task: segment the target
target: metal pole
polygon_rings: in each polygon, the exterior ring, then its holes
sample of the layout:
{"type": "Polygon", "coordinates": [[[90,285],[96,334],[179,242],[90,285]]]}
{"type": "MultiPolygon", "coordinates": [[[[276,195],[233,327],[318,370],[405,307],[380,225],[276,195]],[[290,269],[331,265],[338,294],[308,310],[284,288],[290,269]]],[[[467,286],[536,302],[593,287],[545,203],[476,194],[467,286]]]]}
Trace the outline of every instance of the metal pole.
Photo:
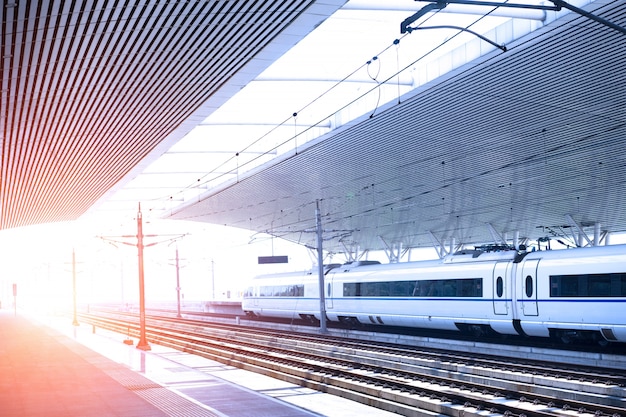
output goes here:
{"type": "Polygon", "coordinates": [[[215,283],[214,264],[214,259],[211,259],[211,300],[214,301],[215,299],[215,283]]]}
{"type": "Polygon", "coordinates": [[[16,318],[17,314],[17,284],[13,282],[12,286],[14,302],[14,315],[16,318]]]}
{"type": "Polygon", "coordinates": [[[324,276],[322,238],[322,231],[321,216],[319,206],[319,199],[316,202],[316,212],[317,234],[318,265],[319,288],[320,304],[320,333],[327,333],[326,318],[325,293],[324,276]]]}
{"type": "Polygon", "coordinates": [[[177,302],[177,317],[181,319],[181,289],[180,285],[179,268],[179,255],[178,248],[176,245],[176,256],[175,260],[176,264],[176,280],[177,302]]]}
{"type": "Polygon", "coordinates": [[[120,257],[120,282],[121,288],[120,286],[121,296],[121,303],[124,308],[127,306],[125,306],[124,285],[124,270],[123,261],[120,257]]]}
{"type": "Polygon", "coordinates": [[[140,319],[140,339],[137,344],[136,348],[143,350],[152,350],[146,339],[145,318],[144,280],[144,266],[143,251],[144,247],[143,243],[142,216],[140,205],[139,206],[137,217],[137,232],[138,262],[139,284],[139,297],[140,319]]]}
{"type": "Polygon", "coordinates": [[[73,323],[71,323],[75,326],[79,326],[79,323],[77,319],[77,301],[76,278],[76,267],[75,250],[73,247],[72,254],[72,271],[73,293],[73,323]]]}

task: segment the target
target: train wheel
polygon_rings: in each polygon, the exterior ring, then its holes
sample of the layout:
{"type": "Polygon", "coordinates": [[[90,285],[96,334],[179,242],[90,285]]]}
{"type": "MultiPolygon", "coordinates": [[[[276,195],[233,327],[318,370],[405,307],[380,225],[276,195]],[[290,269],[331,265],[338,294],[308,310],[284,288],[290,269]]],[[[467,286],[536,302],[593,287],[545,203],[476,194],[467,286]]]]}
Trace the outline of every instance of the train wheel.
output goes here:
{"type": "Polygon", "coordinates": [[[319,321],[314,315],[310,314],[300,314],[301,318],[306,321],[313,325],[319,325],[320,322],[319,321]]]}
{"type": "Polygon", "coordinates": [[[488,326],[477,324],[467,324],[457,323],[456,325],[462,332],[471,336],[474,338],[480,338],[491,334],[492,332],[491,328],[488,326]]]}
{"type": "Polygon", "coordinates": [[[606,347],[610,345],[610,342],[605,339],[601,334],[597,333],[594,332],[592,338],[598,345],[602,347],[606,347]]]}
{"type": "Polygon", "coordinates": [[[360,322],[356,317],[340,316],[339,317],[339,321],[346,326],[351,329],[356,329],[361,327],[361,323],[360,322]]]}

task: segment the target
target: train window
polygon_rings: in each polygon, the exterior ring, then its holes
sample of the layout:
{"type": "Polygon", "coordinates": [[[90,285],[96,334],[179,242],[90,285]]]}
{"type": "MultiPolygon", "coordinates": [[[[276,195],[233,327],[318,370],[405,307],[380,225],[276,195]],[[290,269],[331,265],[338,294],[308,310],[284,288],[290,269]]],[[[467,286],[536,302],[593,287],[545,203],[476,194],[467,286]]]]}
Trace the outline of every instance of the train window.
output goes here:
{"type": "Polygon", "coordinates": [[[482,278],[470,278],[468,279],[452,279],[409,281],[377,282],[351,283],[344,283],[343,288],[343,297],[358,297],[362,296],[373,297],[482,297],[482,278]]]}
{"type": "Polygon", "coordinates": [[[550,275],[550,297],[626,297],[626,273],[608,273],[606,274],[586,274],[564,275],[550,275]]]}
{"type": "Polygon", "coordinates": [[[499,275],[496,281],[496,293],[498,298],[501,298],[503,295],[503,278],[500,276],[499,275]]]}
{"type": "Polygon", "coordinates": [[[278,286],[261,286],[259,292],[259,297],[304,297],[304,285],[300,285],[284,286],[276,285],[278,286]]]}
{"type": "Polygon", "coordinates": [[[525,291],[526,295],[528,298],[532,297],[534,288],[533,287],[533,280],[532,276],[528,275],[525,280],[525,291]]]}
{"type": "Polygon", "coordinates": [[[400,281],[392,283],[391,292],[391,296],[404,296],[408,295],[412,296],[416,284],[412,281],[400,281]]]}
{"type": "Polygon", "coordinates": [[[357,296],[357,297],[361,295],[360,287],[360,283],[344,283],[343,288],[343,296],[346,297],[357,296]]]}

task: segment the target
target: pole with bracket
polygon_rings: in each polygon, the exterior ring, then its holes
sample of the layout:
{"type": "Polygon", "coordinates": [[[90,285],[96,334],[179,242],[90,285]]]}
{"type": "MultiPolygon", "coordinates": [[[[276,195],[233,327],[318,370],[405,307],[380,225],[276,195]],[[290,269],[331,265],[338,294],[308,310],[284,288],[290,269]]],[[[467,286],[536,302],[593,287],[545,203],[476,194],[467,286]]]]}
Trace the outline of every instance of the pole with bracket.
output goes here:
{"type": "Polygon", "coordinates": [[[316,201],[316,225],[317,235],[318,267],[319,289],[320,313],[320,333],[327,333],[326,314],[326,306],[324,290],[325,289],[324,280],[325,275],[324,274],[322,244],[323,240],[322,231],[321,217],[319,205],[319,200],[316,201]]]}
{"type": "Polygon", "coordinates": [[[79,326],[79,323],[77,319],[77,299],[76,276],[76,265],[75,250],[73,247],[72,252],[72,274],[73,296],[73,320],[72,324],[75,326],[79,326]]]}
{"type": "Polygon", "coordinates": [[[145,300],[144,279],[144,264],[143,251],[144,247],[143,240],[142,219],[142,215],[140,202],[137,215],[137,237],[138,259],[139,289],[140,328],[140,338],[135,348],[147,351],[152,349],[151,348],[147,341],[146,336],[145,300]]]}

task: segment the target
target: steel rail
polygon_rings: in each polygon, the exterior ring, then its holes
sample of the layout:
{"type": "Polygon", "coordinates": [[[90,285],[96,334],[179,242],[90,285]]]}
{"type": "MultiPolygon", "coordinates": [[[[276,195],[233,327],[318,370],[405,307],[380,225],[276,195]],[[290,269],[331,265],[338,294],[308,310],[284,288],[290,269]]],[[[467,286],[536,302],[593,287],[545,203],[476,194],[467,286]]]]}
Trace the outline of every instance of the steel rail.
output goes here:
{"type": "MultiPolygon", "coordinates": [[[[505,406],[504,415],[517,415],[524,414],[529,417],[552,416],[557,414],[553,409],[573,409],[585,414],[590,413],[599,416],[618,415],[622,408],[571,400],[557,403],[552,396],[542,396],[529,392],[518,392],[496,388],[487,388],[482,384],[475,384],[437,376],[420,374],[370,365],[361,366],[353,360],[330,358],[324,355],[301,352],[294,353],[294,348],[269,347],[265,341],[260,342],[235,341],[231,338],[201,335],[193,325],[190,329],[180,329],[162,328],[151,324],[148,329],[152,342],[166,345],[187,352],[209,357],[220,362],[232,364],[236,362],[242,367],[251,366],[258,370],[265,368],[270,369],[272,373],[288,374],[301,379],[303,375],[308,375],[319,383],[312,375],[320,374],[326,376],[322,379],[324,384],[341,384],[339,380],[356,380],[367,387],[352,386],[352,390],[364,395],[372,396],[371,386],[381,386],[389,390],[408,393],[409,399],[402,395],[396,396],[398,402],[404,406],[410,406],[412,396],[426,394],[427,398],[439,400],[439,404],[434,407],[431,403],[419,405],[431,411],[441,412],[441,408],[457,406],[462,403],[466,414],[469,407],[478,410],[488,409],[498,413],[505,406]],[[516,402],[525,405],[522,407],[511,404],[516,402]],[[295,370],[304,368],[305,372],[295,370]],[[447,407],[442,403],[450,403],[447,407]],[[223,350],[229,353],[224,355],[223,350]]],[[[120,325],[113,320],[107,320],[102,323],[107,326],[121,328],[123,333],[135,324],[126,322],[120,325]]],[[[371,398],[363,401],[370,402],[371,398]]]]}

